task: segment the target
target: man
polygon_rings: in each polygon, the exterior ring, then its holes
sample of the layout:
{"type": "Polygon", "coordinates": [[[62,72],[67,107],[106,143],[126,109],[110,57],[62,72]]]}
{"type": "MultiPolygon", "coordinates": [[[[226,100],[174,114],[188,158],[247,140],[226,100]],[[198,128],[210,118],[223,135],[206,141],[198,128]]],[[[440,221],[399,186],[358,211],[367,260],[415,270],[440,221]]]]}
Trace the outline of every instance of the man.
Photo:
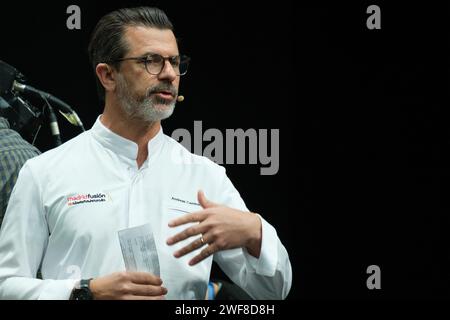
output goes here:
{"type": "Polygon", "coordinates": [[[250,213],[222,167],[205,158],[191,154],[178,143],[163,133],[160,122],[172,114],[177,96],[180,78],[187,70],[188,58],[180,56],[172,25],[165,14],[159,9],[143,7],[114,11],[101,19],[94,30],[89,47],[89,53],[105,103],[104,111],[91,129],[61,146],[27,162],[21,171],[9,205],[0,239],[0,298],[35,299],[204,299],[206,292],[213,258],[230,278],[255,299],[281,299],[287,297],[291,284],[291,267],[288,255],[273,227],[257,214],[250,213]],[[150,224],[156,247],[161,271],[160,276],[143,272],[126,272],[117,233],[121,229],[150,224]],[[34,278],[40,265],[43,280],[34,278]]]}
{"type": "Polygon", "coordinates": [[[40,154],[39,150],[24,140],[20,135],[20,134],[10,128],[7,118],[0,117],[0,174],[1,178],[0,191],[0,226],[1,226],[3,219],[12,190],[16,182],[20,169],[27,160],[40,154]]]}

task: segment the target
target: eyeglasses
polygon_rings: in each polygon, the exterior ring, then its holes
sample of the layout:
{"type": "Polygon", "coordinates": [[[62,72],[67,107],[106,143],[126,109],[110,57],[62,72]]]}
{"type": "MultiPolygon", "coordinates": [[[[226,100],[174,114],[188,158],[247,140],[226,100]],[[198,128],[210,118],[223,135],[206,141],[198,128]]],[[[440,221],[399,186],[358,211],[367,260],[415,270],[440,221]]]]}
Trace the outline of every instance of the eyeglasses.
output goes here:
{"type": "Polygon", "coordinates": [[[190,61],[189,57],[185,55],[181,55],[168,57],[164,57],[158,54],[149,54],[142,57],[131,57],[118,59],[110,61],[111,63],[129,60],[135,60],[139,63],[144,63],[146,69],[149,74],[155,75],[159,75],[162,71],[165,65],[165,61],[169,61],[177,76],[182,76],[186,74],[188,70],[188,66],[190,61]]]}

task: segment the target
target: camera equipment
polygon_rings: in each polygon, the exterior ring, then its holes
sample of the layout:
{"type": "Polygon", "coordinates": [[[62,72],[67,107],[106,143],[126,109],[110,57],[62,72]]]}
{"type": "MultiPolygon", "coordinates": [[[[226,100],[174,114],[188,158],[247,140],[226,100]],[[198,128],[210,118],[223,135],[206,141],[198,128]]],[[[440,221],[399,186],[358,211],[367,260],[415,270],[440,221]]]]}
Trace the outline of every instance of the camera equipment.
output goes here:
{"type": "Polygon", "coordinates": [[[76,113],[68,104],[48,93],[25,84],[26,80],[24,76],[17,69],[6,63],[0,60],[0,115],[8,119],[12,128],[18,132],[26,139],[34,142],[41,126],[45,118],[48,119],[56,147],[61,144],[57,120],[53,108],[57,109],[71,124],[78,126],[84,131],[83,125],[80,119],[76,113]],[[41,100],[44,104],[42,107],[38,108],[28,101],[22,95],[41,100]]]}

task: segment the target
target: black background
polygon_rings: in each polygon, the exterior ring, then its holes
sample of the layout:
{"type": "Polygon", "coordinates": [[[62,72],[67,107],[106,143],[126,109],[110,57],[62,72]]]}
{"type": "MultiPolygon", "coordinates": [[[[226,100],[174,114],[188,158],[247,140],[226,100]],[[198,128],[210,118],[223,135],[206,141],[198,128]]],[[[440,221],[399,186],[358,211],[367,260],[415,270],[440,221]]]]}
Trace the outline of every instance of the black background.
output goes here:
{"type": "MultiPolygon", "coordinates": [[[[450,271],[449,250],[449,133],[449,6],[440,2],[402,3],[369,2],[298,4],[286,1],[270,3],[235,1],[200,2],[194,1],[125,1],[118,3],[102,1],[29,2],[0,3],[0,58],[19,69],[33,86],[50,92],[72,105],[89,129],[103,109],[97,99],[93,72],[89,64],[86,49],[91,31],[101,16],[116,8],[139,5],[154,5],[164,10],[174,24],[176,36],[181,39],[181,51],[193,57],[189,72],[182,80],[180,90],[187,100],[178,104],[174,115],[163,123],[164,133],[169,134],[176,128],[193,129],[193,120],[202,120],[204,128],[280,129],[280,170],[275,176],[260,176],[258,165],[225,165],[229,176],[252,211],[259,212],[275,226],[290,255],[293,271],[293,284],[289,299],[383,299],[448,297],[450,271]],[[75,3],[81,7],[81,30],[67,30],[66,7],[75,3]],[[368,30],[366,7],[374,3],[381,7],[382,30],[368,30]],[[368,290],[366,268],[374,264],[381,267],[381,290],[368,290]]],[[[63,141],[73,138],[79,132],[59,117],[63,141]]],[[[46,127],[36,142],[42,151],[50,148],[50,136],[46,127]]]]}

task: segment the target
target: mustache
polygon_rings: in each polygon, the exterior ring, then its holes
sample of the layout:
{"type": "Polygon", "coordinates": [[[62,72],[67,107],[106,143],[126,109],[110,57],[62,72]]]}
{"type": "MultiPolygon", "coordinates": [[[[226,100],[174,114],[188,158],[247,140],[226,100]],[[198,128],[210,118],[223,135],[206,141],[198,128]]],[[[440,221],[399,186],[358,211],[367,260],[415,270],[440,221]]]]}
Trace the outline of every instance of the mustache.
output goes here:
{"type": "Polygon", "coordinates": [[[160,83],[162,84],[158,84],[148,89],[147,97],[148,95],[148,97],[152,94],[159,92],[164,91],[170,92],[171,95],[175,97],[177,96],[178,92],[173,85],[166,83],[160,83]]]}

